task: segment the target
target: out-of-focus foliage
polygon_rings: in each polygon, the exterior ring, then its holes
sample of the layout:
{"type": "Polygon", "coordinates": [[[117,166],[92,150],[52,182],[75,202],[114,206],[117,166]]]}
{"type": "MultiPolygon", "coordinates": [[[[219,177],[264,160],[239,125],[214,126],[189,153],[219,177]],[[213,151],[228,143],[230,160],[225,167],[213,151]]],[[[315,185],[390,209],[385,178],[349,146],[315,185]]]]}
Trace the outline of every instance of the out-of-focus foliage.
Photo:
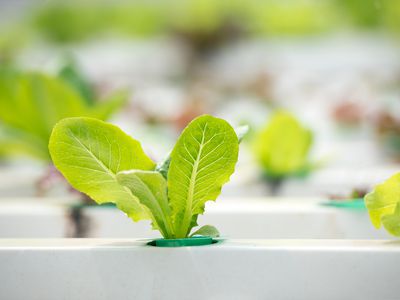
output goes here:
{"type": "Polygon", "coordinates": [[[400,33],[400,1],[396,0],[384,0],[381,8],[383,16],[383,17],[382,21],[385,27],[394,32],[398,34],[400,33]]]}
{"type": "Polygon", "coordinates": [[[251,30],[260,35],[296,35],[313,34],[331,30],[335,25],[335,21],[337,21],[337,12],[330,1],[285,0],[287,1],[272,0],[268,1],[259,1],[250,8],[250,14],[249,23],[251,30]]]}
{"type": "Polygon", "coordinates": [[[72,86],[75,90],[79,92],[83,99],[90,105],[94,104],[95,100],[95,95],[94,91],[89,82],[82,74],[75,62],[70,58],[61,68],[59,71],[59,77],[63,79],[72,86]]]}
{"type": "Polygon", "coordinates": [[[100,2],[67,1],[69,2],[54,2],[45,6],[37,11],[33,18],[33,23],[47,38],[56,42],[73,42],[95,37],[99,35],[108,33],[132,36],[149,36],[160,33],[164,29],[163,4],[140,1],[133,3],[121,2],[117,4],[100,2]]]}
{"type": "Polygon", "coordinates": [[[194,49],[200,52],[217,46],[227,41],[232,40],[243,34],[247,30],[245,21],[242,13],[237,9],[242,1],[228,1],[196,0],[190,1],[184,0],[171,1],[172,4],[168,9],[165,16],[167,24],[167,33],[180,37],[189,45],[194,49]]]}
{"type": "Polygon", "coordinates": [[[399,33],[400,29],[400,1],[396,0],[334,0],[337,2],[337,6],[340,11],[341,19],[347,23],[360,28],[376,30],[377,29],[385,29],[390,32],[399,33]]]}
{"type": "Polygon", "coordinates": [[[156,1],[152,2],[138,1],[134,3],[120,2],[113,4],[100,1],[85,3],[75,1],[62,3],[56,2],[44,6],[35,13],[34,24],[48,39],[58,42],[65,42],[78,41],[104,33],[111,32],[134,36],[148,36],[172,32],[181,32],[200,35],[213,34],[223,31],[230,26],[235,26],[249,33],[274,35],[287,34],[292,35],[316,33],[333,27],[336,20],[337,11],[331,1],[288,0],[284,1],[272,0],[265,1],[255,0],[239,0],[223,1],[201,0],[173,0],[169,1],[156,1]]]}
{"type": "Polygon", "coordinates": [[[386,27],[398,32],[400,15],[400,5],[398,0],[284,0],[226,0],[218,1],[206,0],[130,1],[81,1],[73,0],[48,2],[32,9],[31,15],[26,17],[28,26],[49,40],[59,43],[70,42],[77,42],[102,35],[115,34],[130,37],[148,37],[178,32],[202,35],[206,34],[227,33],[226,27],[234,26],[249,34],[273,36],[278,35],[297,35],[312,34],[335,30],[341,30],[346,27],[351,28],[373,29],[386,27]]]}
{"type": "Polygon", "coordinates": [[[282,178],[293,175],[297,175],[306,172],[311,169],[311,164],[309,160],[309,153],[313,140],[311,131],[303,126],[292,114],[284,111],[278,111],[272,117],[263,129],[255,136],[254,149],[256,158],[267,176],[271,178],[282,178]]]}
{"type": "Polygon", "coordinates": [[[374,190],[365,196],[365,204],[368,209],[371,221],[376,228],[380,228],[382,224],[389,233],[400,237],[400,173],[394,175],[383,183],[376,186],[374,190]]]}
{"type": "Polygon", "coordinates": [[[209,32],[217,30],[223,21],[225,12],[227,11],[228,7],[226,7],[224,1],[203,0],[183,1],[175,1],[170,13],[173,17],[169,20],[172,27],[187,31],[192,31],[209,32]]]}
{"type": "Polygon", "coordinates": [[[358,26],[366,28],[372,28],[378,26],[381,22],[382,15],[381,6],[385,0],[381,1],[369,0],[337,0],[337,5],[342,11],[342,15],[347,16],[347,21],[352,23],[358,26]]]}
{"type": "Polygon", "coordinates": [[[22,74],[12,70],[5,70],[0,73],[0,146],[3,155],[27,155],[45,161],[50,161],[50,159],[47,147],[51,131],[54,125],[62,118],[77,116],[89,116],[106,119],[125,102],[126,96],[120,93],[115,95],[108,101],[94,103],[91,105],[80,95],[78,91],[72,88],[69,84],[58,78],[53,78],[42,74],[34,73],[28,73],[22,74]]]}
{"type": "Polygon", "coordinates": [[[0,26],[0,66],[2,70],[5,65],[9,65],[13,63],[15,55],[18,53],[18,49],[23,48],[29,41],[31,33],[29,28],[23,23],[20,24],[7,26],[0,26]]]}

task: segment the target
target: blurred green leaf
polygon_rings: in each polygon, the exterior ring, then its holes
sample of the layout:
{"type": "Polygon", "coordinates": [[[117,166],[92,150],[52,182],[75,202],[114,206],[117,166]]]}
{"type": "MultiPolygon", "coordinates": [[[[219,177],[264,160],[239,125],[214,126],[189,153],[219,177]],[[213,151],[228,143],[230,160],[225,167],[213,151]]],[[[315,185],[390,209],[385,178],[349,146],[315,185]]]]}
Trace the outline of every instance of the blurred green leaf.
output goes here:
{"type": "Polygon", "coordinates": [[[308,129],[302,126],[298,120],[290,113],[283,111],[277,111],[271,118],[267,125],[255,136],[254,149],[256,158],[263,169],[267,176],[279,178],[299,174],[310,169],[310,164],[308,156],[312,142],[312,132],[308,129]]]}
{"type": "Polygon", "coordinates": [[[81,97],[86,101],[88,105],[93,105],[95,101],[95,94],[93,89],[87,79],[83,76],[81,71],[80,71],[75,63],[70,58],[67,63],[61,68],[58,75],[62,79],[73,87],[76,91],[80,93],[81,97]]]}
{"type": "Polygon", "coordinates": [[[389,215],[384,215],[382,218],[382,222],[386,230],[391,234],[395,236],[400,237],[400,203],[397,203],[396,208],[393,214],[389,215]]]}
{"type": "Polygon", "coordinates": [[[103,120],[107,120],[123,106],[127,103],[129,92],[126,90],[119,90],[114,92],[110,95],[100,101],[96,102],[96,105],[92,107],[92,111],[91,116],[103,120]]]}
{"type": "Polygon", "coordinates": [[[1,155],[6,157],[16,155],[22,155],[27,156],[45,161],[49,159],[47,151],[43,151],[43,144],[40,138],[38,138],[31,134],[25,131],[14,128],[9,127],[3,124],[0,124],[0,143],[1,155]]]}
{"type": "Polygon", "coordinates": [[[383,1],[369,0],[335,0],[338,6],[342,11],[342,15],[348,15],[349,20],[353,24],[362,28],[373,28],[380,24],[382,15],[381,8],[380,6],[383,4],[383,1]]]}
{"type": "Polygon", "coordinates": [[[170,13],[170,22],[169,24],[173,30],[188,32],[195,32],[204,33],[216,31],[222,24],[225,15],[226,15],[229,8],[224,1],[204,0],[193,0],[189,1],[183,0],[172,1],[169,13],[170,13]]]}
{"type": "Polygon", "coordinates": [[[253,5],[249,7],[250,12],[249,23],[252,32],[259,34],[290,36],[314,34],[330,30],[335,24],[337,18],[335,8],[330,1],[290,0],[282,1],[278,0],[270,0],[266,1],[253,1],[253,5]]]}
{"type": "Polygon", "coordinates": [[[380,228],[383,223],[386,230],[393,235],[400,236],[400,173],[397,173],[384,182],[376,186],[373,191],[365,196],[365,202],[372,223],[376,228],[380,228]]]}
{"type": "Polygon", "coordinates": [[[396,0],[381,0],[379,3],[381,4],[381,8],[380,10],[382,13],[382,22],[385,26],[387,28],[391,31],[398,35],[400,32],[400,1],[396,0]]]}
{"type": "Polygon", "coordinates": [[[237,28],[241,32],[259,35],[276,36],[290,35],[294,36],[316,34],[349,28],[353,28],[373,30],[384,26],[398,32],[399,28],[399,0],[382,0],[378,1],[370,0],[263,0],[224,0],[220,1],[206,0],[189,0],[151,1],[140,0],[132,2],[126,1],[88,1],[71,0],[62,2],[50,2],[35,9],[29,25],[38,31],[40,35],[55,43],[64,43],[79,42],[112,34],[117,36],[134,37],[151,37],[158,36],[168,33],[176,34],[177,32],[193,39],[202,40],[212,37],[216,39],[223,39],[225,35],[229,34],[231,28],[237,28]]]}
{"type": "Polygon", "coordinates": [[[58,2],[45,5],[36,10],[32,19],[33,26],[39,30],[48,40],[58,43],[67,43],[78,42],[110,33],[121,35],[145,37],[152,36],[161,32],[165,29],[165,6],[168,3],[160,2],[153,3],[145,1],[109,3],[97,2],[68,1],[62,3],[58,2]]]}
{"type": "Polygon", "coordinates": [[[17,136],[28,141],[34,139],[37,143],[37,149],[41,151],[40,158],[46,157],[49,160],[47,145],[52,128],[57,121],[68,116],[79,116],[88,112],[84,102],[76,92],[65,85],[62,81],[39,74],[35,73],[7,77],[3,77],[0,81],[0,121],[9,129],[4,132],[8,138],[17,136]]]}
{"type": "Polygon", "coordinates": [[[50,161],[50,157],[47,148],[48,142],[53,126],[60,120],[67,117],[92,116],[99,118],[107,118],[123,104],[126,98],[125,94],[117,94],[112,97],[109,102],[105,101],[98,105],[88,105],[87,101],[76,90],[59,78],[54,78],[38,73],[32,73],[20,74],[15,72],[0,75],[0,144],[9,147],[5,154],[12,155],[27,154],[41,160],[50,161]]]}

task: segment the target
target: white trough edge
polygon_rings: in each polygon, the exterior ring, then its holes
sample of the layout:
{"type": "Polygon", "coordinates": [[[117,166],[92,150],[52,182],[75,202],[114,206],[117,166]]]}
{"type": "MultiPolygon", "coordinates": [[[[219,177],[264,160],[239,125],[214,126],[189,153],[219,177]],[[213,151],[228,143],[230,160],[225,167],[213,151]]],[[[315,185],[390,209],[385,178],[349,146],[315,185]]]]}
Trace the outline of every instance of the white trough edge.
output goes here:
{"type": "MultiPolygon", "coordinates": [[[[387,239],[392,237],[384,229],[376,230],[371,223],[366,210],[356,210],[322,206],[324,200],[319,198],[281,198],[277,199],[269,198],[221,198],[218,203],[210,202],[206,204],[206,213],[199,216],[199,225],[211,224],[217,227],[224,236],[234,239],[312,239],[316,238],[325,239],[387,239]]],[[[45,199],[35,198],[21,198],[12,200],[0,201],[0,238],[60,238],[73,236],[74,228],[70,215],[68,199],[49,198],[45,199]]],[[[120,211],[114,208],[95,206],[82,208],[82,216],[89,224],[88,229],[84,236],[91,238],[131,238],[158,237],[159,233],[151,229],[150,221],[133,222],[120,211]]]]}
{"type": "Polygon", "coordinates": [[[399,299],[400,289],[398,282],[400,275],[400,241],[360,240],[228,240],[209,246],[174,248],[159,248],[147,246],[145,241],[125,239],[35,239],[28,240],[13,239],[2,239],[0,243],[0,299],[218,299],[399,299]]]}

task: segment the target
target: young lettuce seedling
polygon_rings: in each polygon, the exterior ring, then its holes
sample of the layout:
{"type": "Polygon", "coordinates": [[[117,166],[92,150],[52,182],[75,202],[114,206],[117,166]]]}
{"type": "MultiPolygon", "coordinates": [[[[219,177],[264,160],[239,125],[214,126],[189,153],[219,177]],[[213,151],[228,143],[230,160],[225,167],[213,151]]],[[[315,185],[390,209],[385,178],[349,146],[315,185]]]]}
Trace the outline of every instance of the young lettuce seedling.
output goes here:
{"type": "Polygon", "coordinates": [[[386,230],[391,234],[400,238],[400,173],[397,173],[384,182],[376,186],[374,190],[365,196],[365,202],[372,223],[378,230],[383,225],[386,230]]]}
{"type": "MultiPolygon", "coordinates": [[[[144,152],[139,142],[129,136],[116,126],[91,118],[70,118],[60,121],[54,128],[50,139],[49,148],[54,164],[74,188],[88,195],[99,204],[109,202],[113,203],[135,221],[148,219],[152,221],[153,228],[159,231],[165,239],[186,238],[197,224],[197,217],[204,212],[205,203],[210,200],[216,200],[224,183],[228,181],[233,172],[238,158],[239,138],[230,124],[223,120],[205,114],[195,119],[185,128],[168,158],[157,166],[144,152]]],[[[191,235],[217,236],[219,231],[208,224],[191,235]]]]}

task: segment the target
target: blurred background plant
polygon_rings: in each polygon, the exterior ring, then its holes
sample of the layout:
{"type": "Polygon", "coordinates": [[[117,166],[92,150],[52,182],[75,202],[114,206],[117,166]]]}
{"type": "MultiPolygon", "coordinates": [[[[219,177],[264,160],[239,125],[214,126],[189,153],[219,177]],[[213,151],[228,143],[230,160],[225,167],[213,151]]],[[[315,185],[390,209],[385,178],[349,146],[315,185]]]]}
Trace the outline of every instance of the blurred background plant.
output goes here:
{"type": "Polygon", "coordinates": [[[393,157],[396,161],[400,161],[400,121],[397,111],[382,111],[377,115],[376,122],[376,133],[378,138],[386,151],[387,155],[393,157]]]}
{"type": "MultiPolygon", "coordinates": [[[[90,116],[105,120],[126,102],[126,94],[121,93],[112,95],[111,97],[100,102],[95,102],[90,98],[83,97],[80,93],[88,91],[87,86],[78,85],[77,77],[68,77],[69,82],[59,78],[37,73],[21,73],[17,71],[3,72],[0,81],[0,117],[2,133],[0,137],[1,146],[8,155],[25,154],[46,162],[50,162],[47,146],[49,137],[53,127],[62,118],[78,116],[90,116]]],[[[64,70],[61,74],[66,74],[64,70]]]]}
{"type": "Polygon", "coordinates": [[[241,0],[227,1],[172,0],[168,1],[116,1],[112,2],[100,1],[81,2],[83,1],[53,2],[34,10],[31,18],[35,28],[49,39],[58,42],[72,42],[94,37],[99,34],[106,34],[112,31],[129,36],[147,37],[161,34],[178,32],[196,35],[200,39],[206,35],[214,34],[228,25],[235,25],[251,34],[282,35],[282,34],[299,35],[318,33],[333,30],[342,30],[343,26],[356,28],[371,29],[387,28],[397,31],[396,20],[400,13],[398,1],[394,0],[373,1],[369,0],[325,0],[321,1],[313,0],[287,0],[283,1],[273,0],[264,1],[256,0],[245,1],[241,0]]]}
{"type": "MultiPolygon", "coordinates": [[[[227,193],[236,194],[235,186],[253,186],[270,182],[280,194],[314,195],[349,194],[354,188],[366,188],[380,176],[374,171],[377,167],[392,168],[398,161],[397,133],[398,117],[392,102],[399,102],[400,78],[399,30],[400,5],[398,0],[248,0],[214,1],[210,0],[58,1],[51,2],[21,0],[0,2],[1,29],[0,34],[0,102],[1,142],[0,153],[3,169],[14,167],[9,155],[30,155],[48,164],[47,139],[53,123],[65,116],[98,116],[105,120],[121,108],[113,121],[144,143],[156,161],[170,149],[179,133],[191,119],[205,112],[228,119],[235,126],[249,122],[253,129],[261,128],[266,121],[269,125],[259,132],[252,130],[253,142],[245,141],[238,165],[237,179],[226,187],[227,193]],[[315,169],[312,158],[332,154],[332,159],[322,169],[315,169]],[[111,90],[135,91],[129,99],[123,92],[105,97],[111,90]],[[264,183],[259,183],[256,169],[261,167],[266,175],[264,183]],[[310,175],[302,181],[295,180],[301,173],[310,175]],[[304,127],[297,118],[306,121],[308,128],[304,127]]],[[[272,190],[253,188],[246,190],[247,194],[264,195],[272,190]]],[[[22,157],[16,159],[20,168],[22,157]]]]}
{"type": "MultiPolygon", "coordinates": [[[[3,69],[0,75],[0,144],[1,154],[5,157],[24,155],[40,161],[47,165],[51,164],[51,159],[48,150],[48,141],[54,125],[60,120],[67,117],[89,116],[105,120],[124,105],[127,99],[126,92],[119,91],[99,101],[95,98],[94,91],[71,63],[62,68],[58,77],[31,72],[23,72],[12,69],[3,69]]],[[[45,175],[44,179],[53,174],[53,168],[50,168],[49,173],[45,175]]]]}
{"type": "Polygon", "coordinates": [[[310,162],[309,155],[313,140],[312,132],[306,128],[290,113],[286,111],[277,111],[272,116],[266,125],[259,132],[255,137],[254,142],[254,150],[255,156],[263,172],[264,178],[271,186],[272,193],[276,194],[277,190],[285,179],[291,176],[300,177],[306,176],[314,168],[314,164],[310,162]]]}
{"type": "MultiPolygon", "coordinates": [[[[11,32],[18,33],[29,31],[31,36],[38,36],[54,43],[66,43],[77,42],[112,34],[124,37],[134,37],[145,38],[168,34],[177,34],[188,37],[201,48],[207,44],[213,44],[219,38],[223,39],[232,32],[240,31],[249,35],[279,36],[286,35],[298,36],[310,34],[319,34],[331,31],[342,31],[349,28],[367,30],[387,30],[398,34],[400,11],[400,5],[397,0],[322,0],[287,0],[283,1],[273,0],[262,1],[258,0],[206,1],[197,0],[191,1],[183,0],[155,1],[83,1],[73,0],[68,2],[62,1],[43,2],[35,1],[27,2],[21,1],[27,9],[10,23],[5,35],[11,32]]],[[[9,39],[8,43],[15,43],[15,39],[9,39]]],[[[12,35],[18,39],[22,36],[12,35]]]]}

